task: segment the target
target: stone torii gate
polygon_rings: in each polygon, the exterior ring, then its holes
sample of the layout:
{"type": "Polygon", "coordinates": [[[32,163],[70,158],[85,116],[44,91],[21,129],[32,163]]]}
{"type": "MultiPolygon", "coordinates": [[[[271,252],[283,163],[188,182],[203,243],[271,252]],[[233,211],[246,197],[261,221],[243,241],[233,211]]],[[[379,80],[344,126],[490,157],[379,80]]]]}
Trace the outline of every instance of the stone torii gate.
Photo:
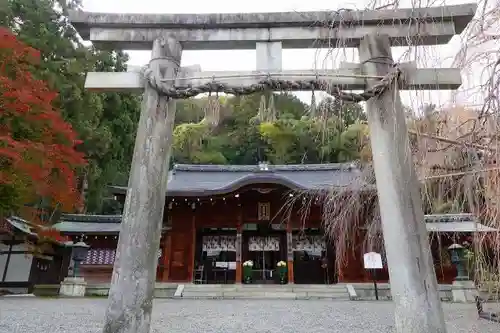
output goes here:
{"type": "Polygon", "coordinates": [[[356,102],[366,100],[374,164],[393,299],[395,304],[396,330],[400,333],[441,333],[446,331],[425,227],[418,184],[409,149],[407,128],[398,89],[457,89],[461,83],[459,70],[451,68],[419,69],[410,64],[394,66],[390,46],[446,44],[454,35],[461,33],[475,14],[476,4],[441,7],[371,11],[262,13],[240,14],[114,14],[71,12],[70,20],[83,38],[99,46],[130,50],[152,50],[152,58],[146,71],[119,73],[87,73],[86,88],[98,91],[144,91],[139,124],[109,298],[104,333],[148,333],[150,326],[157,254],[166,193],[168,166],[177,98],[188,98],[202,92],[214,91],[242,94],[265,90],[306,90],[323,89],[340,99],[356,102]],[[336,70],[318,71],[308,69],[301,71],[282,71],[282,48],[307,48],[312,47],[358,47],[361,64],[345,65],[336,70]],[[256,72],[204,72],[195,67],[180,68],[182,50],[204,50],[209,49],[256,49],[256,72]],[[363,94],[346,93],[341,90],[366,90],[363,94]]]}

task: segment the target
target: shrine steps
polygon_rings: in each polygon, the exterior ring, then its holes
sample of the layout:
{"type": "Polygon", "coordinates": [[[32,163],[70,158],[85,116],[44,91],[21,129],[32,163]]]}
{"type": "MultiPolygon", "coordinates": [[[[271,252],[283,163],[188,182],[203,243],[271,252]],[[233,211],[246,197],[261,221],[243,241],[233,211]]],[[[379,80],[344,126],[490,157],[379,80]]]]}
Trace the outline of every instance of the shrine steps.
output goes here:
{"type": "Polygon", "coordinates": [[[231,285],[189,284],[179,285],[178,291],[175,298],[192,299],[289,299],[303,300],[312,299],[349,300],[349,294],[345,285],[296,285],[292,284],[282,285],[253,285],[237,284],[231,285]]]}

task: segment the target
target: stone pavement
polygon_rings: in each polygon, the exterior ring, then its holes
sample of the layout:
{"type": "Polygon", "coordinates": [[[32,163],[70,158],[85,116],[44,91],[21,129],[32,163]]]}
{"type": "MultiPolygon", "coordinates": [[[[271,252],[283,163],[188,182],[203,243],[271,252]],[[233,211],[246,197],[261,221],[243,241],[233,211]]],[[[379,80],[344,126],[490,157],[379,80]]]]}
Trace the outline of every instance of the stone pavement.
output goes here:
{"type": "MultiPolygon", "coordinates": [[[[392,303],[387,301],[373,302],[325,301],[273,300],[179,300],[155,299],[152,333],[244,333],[248,332],[262,333],[267,332],[294,333],[351,332],[376,333],[393,332],[392,303]]],[[[0,333],[100,333],[106,305],[106,299],[91,298],[81,299],[4,298],[0,298],[0,333]]],[[[487,333],[500,332],[500,324],[477,319],[474,305],[454,304],[444,304],[448,329],[448,333],[468,332],[487,333]]]]}

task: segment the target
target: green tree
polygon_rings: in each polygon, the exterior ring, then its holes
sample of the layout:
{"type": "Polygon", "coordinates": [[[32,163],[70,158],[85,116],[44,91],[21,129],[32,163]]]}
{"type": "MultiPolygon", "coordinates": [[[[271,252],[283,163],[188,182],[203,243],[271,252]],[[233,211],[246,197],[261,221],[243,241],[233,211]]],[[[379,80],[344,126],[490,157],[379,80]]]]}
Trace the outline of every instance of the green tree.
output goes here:
{"type": "Polygon", "coordinates": [[[207,97],[188,101],[180,101],[178,107],[178,117],[184,120],[190,120],[190,124],[178,124],[174,133],[174,149],[173,158],[176,163],[254,164],[265,160],[275,164],[286,163],[314,163],[347,161],[360,158],[361,154],[358,145],[362,143],[362,121],[365,117],[362,108],[354,105],[346,105],[341,112],[329,114],[328,117],[310,117],[306,115],[309,108],[292,94],[274,94],[274,112],[279,119],[261,123],[257,114],[261,108],[262,97],[266,103],[264,112],[268,112],[271,93],[261,93],[247,96],[222,98],[221,113],[218,126],[212,127],[200,120],[208,103],[207,97]]]}
{"type": "Polygon", "coordinates": [[[213,147],[217,148],[217,144],[212,144],[213,138],[210,134],[210,127],[204,122],[200,122],[195,124],[191,123],[178,125],[174,131],[174,136],[173,153],[175,162],[182,163],[209,164],[224,164],[227,162],[223,154],[213,147]]]}
{"type": "Polygon", "coordinates": [[[341,125],[343,129],[345,129],[357,121],[367,121],[366,114],[361,105],[356,103],[350,103],[339,101],[331,97],[327,97],[320,101],[317,107],[317,109],[320,114],[324,114],[326,118],[336,117],[339,121],[339,125],[341,125]]]}
{"type": "Polygon", "coordinates": [[[85,73],[89,71],[125,71],[127,58],[123,52],[99,51],[82,43],[75,30],[67,20],[68,9],[76,9],[80,7],[80,1],[74,0],[65,1],[47,0],[9,0],[5,16],[0,17],[0,23],[11,28],[22,42],[41,51],[42,63],[33,75],[46,81],[51,89],[60,92],[55,104],[61,110],[65,120],[71,123],[83,142],[81,149],[87,157],[88,166],[80,176],[81,191],[88,182],[88,191],[86,201],[87,212],[103,213],[103,205],[109,197],[106,186],[111,183],[122,185],[126,184],[132,155],[139,110],[139,99],[132,94],[112,93],[101,94],[89,92],[84,90],[85,73]]]}
{"type": "Polygon", "coordinates": [[[262,137],[267,140],[268,146],[267,155],[273,164],[285,164],[293,162],[293,150],[295,145],[297,134],[293,131],[294,127],[294,120],[280,120],[269,124],[269,122],[260,124],[259,129],[262,137]]]}

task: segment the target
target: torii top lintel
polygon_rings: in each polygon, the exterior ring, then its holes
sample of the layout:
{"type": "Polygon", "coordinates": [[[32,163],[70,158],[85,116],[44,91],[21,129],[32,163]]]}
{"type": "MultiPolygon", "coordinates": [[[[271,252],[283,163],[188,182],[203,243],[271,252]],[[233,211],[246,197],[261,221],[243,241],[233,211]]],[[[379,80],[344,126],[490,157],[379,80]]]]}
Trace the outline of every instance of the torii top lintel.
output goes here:
{"type": "Polygon", "coordinates": [[[462,32],[475,14],[478,4],[462,4],[464,5],[387,10],[341,11],[262,13],[226,14],[117,14],[74,11],[70,13],[70,20],[83,38],[102,46],[133,50],[150,50],[154,39],[164,36],[175,36],[186,50],[221,49],[255,49],[255,42],[281,41],[284,48],[331,47],[339,42],[346,47],[356,47],[365,35],[371,33],[388,34],[393,45],[424,45],[445,44],[455,35],[462,32]]]}

